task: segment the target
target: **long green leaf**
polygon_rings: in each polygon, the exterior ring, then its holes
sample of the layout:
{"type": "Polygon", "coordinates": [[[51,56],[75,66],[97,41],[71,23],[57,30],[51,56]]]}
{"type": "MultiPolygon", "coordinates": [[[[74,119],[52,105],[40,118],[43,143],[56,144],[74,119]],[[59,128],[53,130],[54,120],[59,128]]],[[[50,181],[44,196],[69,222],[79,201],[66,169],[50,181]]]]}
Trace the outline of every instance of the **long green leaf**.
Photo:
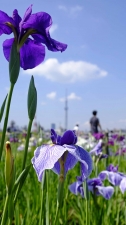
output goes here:
{"type": "Polygon", "coordinates": [[[3,115],[6,102],[8,94],[7,94],[1,107],[0,112],[0,122],[1,122],[3,115]]]}
{"type": "Polygon", "coordinates": [[[31,164],[27,166],[22,172],[17,179],[15,183],[12,191],[13,191],[14,194],[16,192],[14,200],[14,205],[16,202],[17,198],[19,194],[26,179],[30,169],[31,165],[31,164]]]}

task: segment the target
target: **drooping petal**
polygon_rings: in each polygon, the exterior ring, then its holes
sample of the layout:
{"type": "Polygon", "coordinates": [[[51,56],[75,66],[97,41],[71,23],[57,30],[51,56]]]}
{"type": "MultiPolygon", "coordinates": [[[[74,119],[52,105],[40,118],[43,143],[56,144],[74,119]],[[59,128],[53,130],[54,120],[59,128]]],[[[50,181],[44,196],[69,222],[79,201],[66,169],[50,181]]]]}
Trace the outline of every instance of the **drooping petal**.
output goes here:
{"type": "Polygon", "coordinates": [[[7,60],[8,61],[9,61],[11,48],[14,41],[14,38],[10,38],[12,39],[6,39],[3,43],[3,49],[4,55],[7,60]]]}
{"type": "Polygon", "coordinates": [[[96,186],[96,187],[101,195],[106,199],[107,199],[107,200],[111,198],[114,192],[114,188],[111,186],[104,187],[102,186],[96,186]]]}
{"type": "Polygon", "coordinates": [[[55,40],[50,37],[50,34],[46,35],[48,34],[37,35],[39,34],[33,34],[32,37],[37,41],[46,45],[48,49],[48,50],[53,51],[55,52],[60,51],[62,52],[66,50],[67,46],[66,44],[59,42],[55,40]]]}
{"type": "Polygon", "coordinates": [[[4,34],[3,33],[7,34],[11,34],[12,33],[12,29],[7,25],[4,23],[8,22],[15,26],[15,24],[14,20],[10,17],[4,12],[0,10],[0,35],[4,34]]]}
{"type": "Polygon", "coordinates": [[[54,165],[54,167],[52,169],[53,172],[59,175],[60,173],[60,164],[58,160],[54,165]]]}
{"type": "Polygon", "coordinates": [[[106,179],[108,175],[108,171],[102,171],[98,176],[101,180],[102,181],[106,179]]]}
{"type": "Polygon", "coordinates": [[[115,172],[103,171],[97,176],[103,181],[104,180],[108,177],[108,181],[114,185],[117,186],[119,186],[121,181],[123,178],[121,175],[115,172]]]}
{"type": "Polygon", "coordinates": [[[108,178],[109,182],[113,184],[115,186],[119,186],[121,182],[122,178],[118,173],[110,172],[108,174],[108,178]]]}
{"type": "Polygon", "coordinates": [[[80,163],[81,171],[81,177],[82,181],[84,181],[88,175],[88,171],[86,166],[84,165],[86,164],[80,163]]]}
{"type": "Polygon", "coordinates": [[[64,145],[65,149],[70,153],[79,161],[84,164],[84,165],[87,170],[87,172],[86,176],[89,176],[92,171],[93,166],[92,159],[89,153],[85,150],[79,146],[74,146],[64,145]]]}
{"type": "Polygon", "coordinates": [[[75,157],[76,156],[74,156],[69,152],[68,151],[67,157],[65,163],[65,175],[70,169],[74,168],[74,167],[78,161],[75,157]]]}
{"type": "Polygon", "coordinates": [[[67,44],[62,43],[55,40],[51,38],[50,37],[49,43],[46,44],[46,45],[48,49],[48,50],[53,51],[55,52],[60,51],[62,52],[66,50],[67,46],[67,44]]]}
{"type": "Polygon", "coordinates": [[[80,181],[76,181],[78,182],[75,182],[70,185],[69,184],[69,189],[73,194],[78,195],[79,192],[81,194],[79,190],[81,190],[79,188],[81,184],[82,186],[82,182],[80,181]]]}
{"type": "Polygon", "coordinates": [[[12,33],[12,29],[6,25],[4,24],[0,24],[0,35],[4,34],[8,34],[8,35],[12,33]]]}
{"type": "Polygon", "coordinates": [[[31,161],[38,177],[38,180],[41,182],[43,174],[43,171],[47,169],[51,169],[55,166],[54,165],[63,154],[66,150],[64,147],[57,145],[44,145],[39,147],[35,150],[34,155],[34,156],[31,161]]]}
{"type": "Polygon", "coordinates": [[[126,190],[126,178],[123,178],[119,186],[121,190],[122,194],[123,192],[123,195],[126,190]]]}
{"type": "MultiPolygon", "coordinates": [[[[78,161],[72,154],[68,152],[65,163],[64,168],[65,166],[65,174],[63,175],[66,175],[68,171],[74,167],[78,161]]],[[[55,172],[56,174],[60,174],[60,163],[58,162],[56,162],[53,169],[52,168],[53,172],[55,172]]]]}
{"type": "Polygon", "coordinates": [[[101,153],[102,149],[102,141],[100,140],[96,146],[89,152],[91,155],[96,154],[94,155],[99,155],[101,153]]]}
{"type": "Polygon", "coordinates": [[[41,44],[35,41],[30,39],[29,37],[21,48],[20,51],[21,66],[24,70],[29,69],[31,69],[35,67],[41,63],[42,62],[43,62],[45,55],[45,47],[41,44]]]}
{"type": "Polygon", "coordinates": [[[67,144],[65,145],[71,145],[75,144],[76,139],[76,135],[74,131],[68,130],[63,134],[63,136],[61,138],[61,145],[67,144]]]}

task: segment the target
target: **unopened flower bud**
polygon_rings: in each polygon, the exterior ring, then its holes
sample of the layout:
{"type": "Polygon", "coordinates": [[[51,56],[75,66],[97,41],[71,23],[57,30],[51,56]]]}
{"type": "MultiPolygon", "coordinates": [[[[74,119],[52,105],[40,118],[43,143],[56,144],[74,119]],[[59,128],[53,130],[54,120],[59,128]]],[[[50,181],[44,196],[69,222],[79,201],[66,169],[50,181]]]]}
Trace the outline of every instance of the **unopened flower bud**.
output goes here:
{"type": "Polygon", "coordinates": [[[5,177],[6,185],[9,193],[10,192],[11,192],[14,182],[14,159],[12,155],[10,143],[8,140],[6,143],[6,151],[5,166],[5,177]]]}

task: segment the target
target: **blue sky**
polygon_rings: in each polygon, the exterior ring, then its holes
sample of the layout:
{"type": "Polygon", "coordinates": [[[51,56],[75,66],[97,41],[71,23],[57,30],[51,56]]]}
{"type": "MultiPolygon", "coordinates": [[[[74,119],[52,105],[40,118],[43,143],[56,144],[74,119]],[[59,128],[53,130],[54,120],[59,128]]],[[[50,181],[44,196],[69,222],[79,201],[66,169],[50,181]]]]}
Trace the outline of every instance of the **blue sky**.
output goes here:
{"type": "MultiPolygon", "coordinates": [[[[89,126],[88,122],[94,109],[98,110],[98,115],[103,129],[126,128],[126,52],[126,4],[125,0],[118,1],[118,0],[68,0],[41,0],[23,1],[11,0],[11,2],[5,0],[1,0],[1,5],[0,10],[5,11],[10,17],[15,7],[22,18],[26,9],[33,3],[33,13],[44,11],[50,14],[53,21],[53,25],[50,31],[52,38],[61,42],[68,44],[67,50],[63,53],[57,52],[51,52],[46,49],[46,54],[44,62],[40,65],[32,70],[24,71],[21,69],[19,78],[15,86],[10,112],[9,121],[14,120],[18,126],[23,126],[28,124],[27,104],[27,94],[31,75],[34,76],[38,96],[38,100],[36,117],[36,121],[46,128],[51,128],[51,123],[55,123],[57,128],[60,125],[64,127],[65,121],[64,100],[66,89],[68,97],[68,128],[72,129],[76,123],[80,123],[80,129],[85,130],[89,130],[89,126]]],[[[0,105],[8,92],[9,86],[8,63],[4,57],[3,53],[2,44],[5,39],[10,37],[4,34],[0,38],[0,105]]],[[[2,128],[3,121],[0,126],[2,128]]]]}

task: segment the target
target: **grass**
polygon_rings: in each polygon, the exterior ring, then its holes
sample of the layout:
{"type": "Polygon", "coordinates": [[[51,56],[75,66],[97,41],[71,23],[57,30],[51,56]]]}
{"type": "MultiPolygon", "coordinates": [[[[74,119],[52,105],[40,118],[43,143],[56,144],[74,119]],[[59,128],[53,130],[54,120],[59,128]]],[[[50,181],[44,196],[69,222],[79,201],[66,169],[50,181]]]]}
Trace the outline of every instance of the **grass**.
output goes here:
{"type": "MultiPolygon", "coordinates": [[[[48,175],[48,194],[47,191],[47,187],[42,188],[42,183],[38,182],[36,174],[32,166],[22,189],[19,195],[15,209],[13,224],[20,225],[54,225],[55,216],[56,214],[57,196],[57,192],[58,176],[51,171],[47,171],[48,175]]],[[[90,193],[88,213],[89,224],[94,225],[126,225],[126,194],[123,195],[118,187],[114,187],[115,191],[113,196],[110,200],[106,200],[101,196],[96,197],[90,193]]],[[[71,225],[82,225],[86,224],[86,203],[85,199],[80,196],[75,196],[69,191],[68,186],[76,180],[76,176],[80,174],[80,168],[78,163],[72,170],[68,172],[65,183],[64,190],[64,205],[58,216],[56,224],[71,225]]],[[[0,216],[3,210],[5,199],[6,193],[4,173],[4,154],[2,160],[0,164],[0,216]]],[[[23,151],[17,153],[17,143],[11,144],[13,154],[15,159],[16,173],[16,177],[20,174],[22,166],[23,155],[23,151]]],[[[119,160],[118,157],[111,156],[108,160],[109,160],[109,164],[112,163],[116,166],[119,162],[119,171],[126,173],[126,159],[122,155],[119,160]]],[[[105,170],[105,163],[106,159],[102,159],[98,164],[98,172],[105,170]]],[[[31,164],[31,158],[33,157],[34,147],[31,152],[28,152],[27,165],[31,164]]],[[[95,177],[95,171],[93,171],[90,177],[95,177]]],[[[109,184],[107,180],[105,185],[109,184]]]]}

